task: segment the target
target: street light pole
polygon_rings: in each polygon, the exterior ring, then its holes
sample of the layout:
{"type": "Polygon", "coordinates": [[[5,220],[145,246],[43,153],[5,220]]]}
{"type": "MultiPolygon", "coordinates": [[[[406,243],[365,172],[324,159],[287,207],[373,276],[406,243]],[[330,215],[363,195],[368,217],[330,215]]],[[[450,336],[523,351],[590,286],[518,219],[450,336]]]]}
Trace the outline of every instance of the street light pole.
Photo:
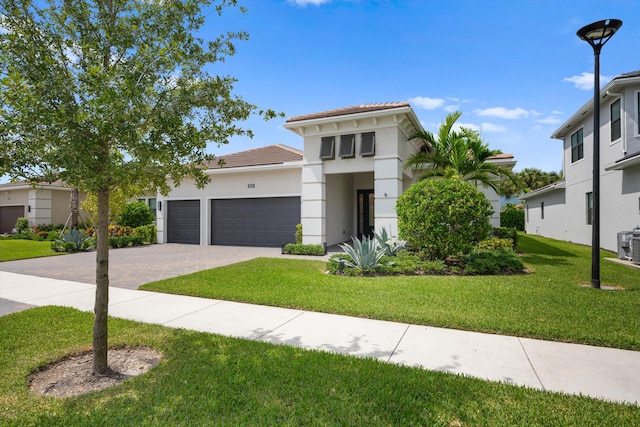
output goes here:
{"type": "Polygon", "coordinates": [[[588,42],[592,47],[594,51],[594,96],[593,119],[593,188],[592,197],[593,201],[592,218],[592,262],[591,287],[600,289],[600,258],[599,254],[600,248],[600,77],[600,69],[599,58],[602,46],[609,40],[622,25],[622,21],[615,19],[607,19],[590,24],[580,29],[577,33],[579,38],[588,42]]]}

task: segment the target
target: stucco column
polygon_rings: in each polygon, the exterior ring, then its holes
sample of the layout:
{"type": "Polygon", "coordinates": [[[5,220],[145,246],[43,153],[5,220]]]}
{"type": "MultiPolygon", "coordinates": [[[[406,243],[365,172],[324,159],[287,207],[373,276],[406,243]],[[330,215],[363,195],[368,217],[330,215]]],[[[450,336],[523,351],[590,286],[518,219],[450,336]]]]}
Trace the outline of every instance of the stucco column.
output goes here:
{"type": "Polygon", "coordinates": [[[27,212],[28,218],[31,225],[47,224],[51,224],[52,206],[52,194],[51,190],[35,189],[31,189],[29,192],[29,198],[27,212]]]}
{"type": "Polygon", "coordinates": [[[324,244],[326,241],[326,184],[322,162],[310,162],[304,164],[302,170],[301,211],[301,220],[304,244],[324,244]]]}
{"type": "Polygon", "coordinates": [[[402,192],[403,187],[402,176],[402,162],[400,158],[396,156],[386,156],[374,158],[374,181],[375,203],[375,229],[377,233],[383,228],[390,230],[393,235],[397,236],[398,229],[397,224],[397,217],[395,209],[396,203],[402,192]]]}

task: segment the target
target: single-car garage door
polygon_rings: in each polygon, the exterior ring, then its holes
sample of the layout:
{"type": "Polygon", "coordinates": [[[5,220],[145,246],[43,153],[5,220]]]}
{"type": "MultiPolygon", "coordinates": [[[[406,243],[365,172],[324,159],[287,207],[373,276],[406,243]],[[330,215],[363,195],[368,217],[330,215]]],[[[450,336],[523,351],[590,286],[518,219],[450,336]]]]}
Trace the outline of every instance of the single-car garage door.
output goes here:
{"type": "Polygon", "coordinates": [[[167,201],[167,243],[200,244],[200,200],[177,200],[177,201],[167,201]]]}
{"type": "Polygon", "coordinates": [[[24,216],[24,206],[2,206],[0,209],[0,233],[11,233],[15,227],[17,219],[24,216]]]}
{"type": "Polygon", "coordinates": [[[255,246],[266,247],[276,247],[284,243],[290,243],[295,241],[296,226],[300,221],[301,203],[299,197],[278,197],[276,198],[225,199],[211,200],[211,240],[214,245],[255,246]]]}

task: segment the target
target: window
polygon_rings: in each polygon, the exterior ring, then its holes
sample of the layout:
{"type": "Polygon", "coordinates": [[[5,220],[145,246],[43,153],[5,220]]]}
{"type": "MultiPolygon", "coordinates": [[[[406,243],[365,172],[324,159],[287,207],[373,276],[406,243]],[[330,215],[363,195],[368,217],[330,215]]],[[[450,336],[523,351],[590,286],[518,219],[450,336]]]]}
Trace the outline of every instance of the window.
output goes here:
{"type": "Polygon", "coordinates": [[[321,142],[320,159],[325,160],[333,160],[335,157],[334,147],[335,137],[331,136],[329,137],[322,137],[321,142]]]}
{"type": "Polygon", "coordinates": [[[348,135],[342,135],[340,141],[340,147],[339,156],[342,158],[351,158],[355,157],[355,134],[350,134],[348,135]]]}
{"type": "Polygon", "coordinates": [[[157,199],[155,198],[138,198],[138,201],[143,203],[147,205],[150,209],[155,217],[157,217],[156,213],[157,211],[156,204],[157,199]]]}
{"type": "Polygon", "coordinates": [[[584,157],[583,138],[583,130],[581,127],[578,131],[571,135],[571,162],[573,163],[583,158],[584,157]]]}
{"type": "Polygon", "coordinates": [[[586,192],[586,222],[588,225],[592,225],[593,221],[593,194],[592,192],[588,192],[587,194],[586,192]]]}
{"type": "Polygon", "coordinates": [[[612,103],[610,107],[611,121],[610,126],[611,138],[611,142],[615,141],[621,138],[621,110],[620,99],[619,99],[612,103]]]}
{"type": "Polygon", "coordinates": [[[366,157],[375,155],[375,132],[368,132],[361,135],[361,145],[360,154],[362,157],[366,157]]]}
{"type": "Polygon", "coordinates": [[[544,219],[544,202],[541,202],[541,219],[544,219]]]}
{"type": "Polygon", "coordinates": [[[637,134],[640,135],[640,92],[639,90],[636,94],[636,124],[637,134]]]}

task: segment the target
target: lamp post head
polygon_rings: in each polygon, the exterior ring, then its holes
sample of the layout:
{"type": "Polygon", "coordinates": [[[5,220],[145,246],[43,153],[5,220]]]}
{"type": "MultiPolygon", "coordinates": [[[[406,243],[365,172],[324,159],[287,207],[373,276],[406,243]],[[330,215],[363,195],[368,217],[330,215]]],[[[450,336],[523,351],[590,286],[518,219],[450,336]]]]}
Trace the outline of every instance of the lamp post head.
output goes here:
{"type": "Polygon", "coordinates": [[[615,33],[622,25],[622,21],[617,19],[608,19],[606,20],[601,20],[585,26],[578,30],[577,34],[579,38],[587,42],[595,49],[600,49],[615,33]]]}

